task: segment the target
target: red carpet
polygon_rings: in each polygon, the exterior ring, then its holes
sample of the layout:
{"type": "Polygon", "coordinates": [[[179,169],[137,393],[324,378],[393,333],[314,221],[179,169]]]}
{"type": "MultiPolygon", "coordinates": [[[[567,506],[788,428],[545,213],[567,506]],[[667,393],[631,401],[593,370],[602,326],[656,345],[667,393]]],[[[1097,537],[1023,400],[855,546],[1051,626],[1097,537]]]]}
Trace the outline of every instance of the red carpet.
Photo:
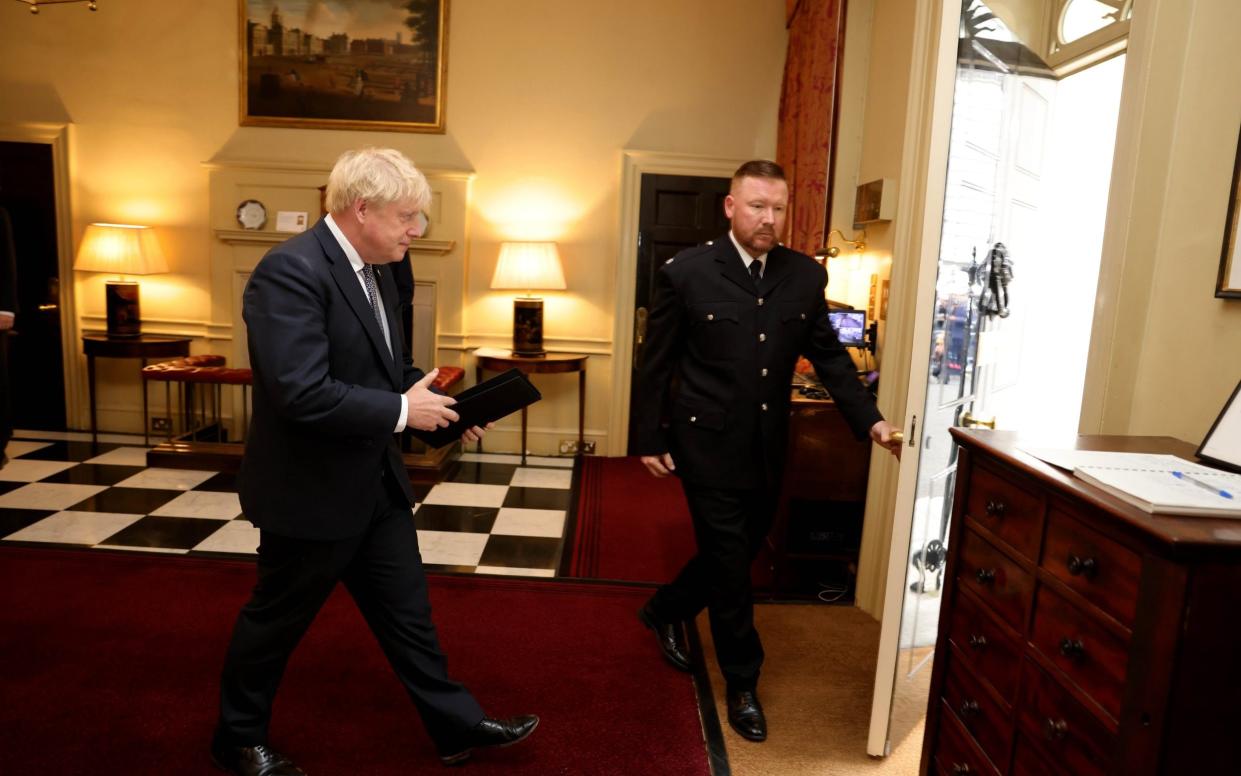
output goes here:
{"type": "MultiPolygon", "coordinates": [[[[0,767],[7,774],[215,774],[205,753],[216,713],[217,678],[234,617],[255,579],[250,563],[47,549],[0,548],[0,767]]],[[[480,753],[466,767],[471,774],[708,774],[692,681],[662,664],[648,635],[633,615],[648,591],[604,584],[436,576],[430,581],[435,617],[454,676],[468,685],[491,714],[538,713],[543,722],[530,740],[512,748],[480,753]]],[[[415,712],[346,593],[337,590],[290,662],[275,710],[271,741],[314,776],[443,772],[415,712]]]]}
{"type": "Polygon", "coordinates": [[[637,457],[615,458],[585,457],[582,466],[576,527],[571,559],[565,575],[572,577],[660,583],[670,581],[695,551],[692,524],[679,480],[672,477],[658,479],[649,474],[637,457]]]}

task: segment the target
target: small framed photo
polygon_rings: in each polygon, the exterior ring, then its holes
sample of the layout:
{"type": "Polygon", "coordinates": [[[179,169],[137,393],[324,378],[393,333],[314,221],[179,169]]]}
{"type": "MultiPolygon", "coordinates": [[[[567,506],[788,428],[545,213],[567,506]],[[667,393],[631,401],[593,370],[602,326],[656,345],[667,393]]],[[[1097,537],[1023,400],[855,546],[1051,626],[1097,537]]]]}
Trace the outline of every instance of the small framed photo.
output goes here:
{"type": "Polygon", "coordinates": [[[240,37],[240,121],[241,125],[442,133],[444,128],[448,0],[285,0],[238,0],[240,37]]]}
{"type": "Polygon", "coordinates": [[[1215,297],[1241,299],[1241,256],[1238,251],[1238,232],[1241,227],[1241,199],[1239,195],[1241,187],[1241,137],[1239,136],[1237,156],[1234,165],[1230,196],[1226,220],[1221,260],[1215,297]]]}
{"type": "Polygon", "coordinates": [[[1235,472],[1241,473],[1241,382],[1239,382],[1203,441],[1196,455],[1206,463],[1235,472]]]}

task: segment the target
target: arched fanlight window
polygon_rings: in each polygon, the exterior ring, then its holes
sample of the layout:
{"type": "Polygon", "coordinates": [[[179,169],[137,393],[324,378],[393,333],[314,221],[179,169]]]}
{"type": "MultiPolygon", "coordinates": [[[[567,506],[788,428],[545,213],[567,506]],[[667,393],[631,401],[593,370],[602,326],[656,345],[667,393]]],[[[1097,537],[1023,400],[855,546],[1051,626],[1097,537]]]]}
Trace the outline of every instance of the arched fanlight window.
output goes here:
{"type": "Polygon", "coordinates": [[[1057,0],[1058,12],[1052,16],[1050,63],[1060,76],[1107,58],[1125,50],[1134,0],[1057,0]]]}
{"type": "Polygon", "coordinates": [[[1127,20],[1131,17],[1132,7],[1132,0],[1067,0],[1061,8],[1058,27],[1056,31],[1060,45],[1065,45],[1118,22],[1127,20]]]}

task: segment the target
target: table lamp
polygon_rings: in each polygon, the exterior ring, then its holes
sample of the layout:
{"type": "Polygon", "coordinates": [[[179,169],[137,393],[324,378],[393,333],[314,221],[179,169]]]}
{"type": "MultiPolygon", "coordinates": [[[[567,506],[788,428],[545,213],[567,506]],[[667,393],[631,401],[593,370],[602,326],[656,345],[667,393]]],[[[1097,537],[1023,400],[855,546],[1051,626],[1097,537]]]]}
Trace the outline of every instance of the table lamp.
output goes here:
{"type": "Polygon", "coordinates": [[[74,269],[84,271],[115,273],[121,277],[106,282],[106,301],[107,333],[109,337],[130,338],[139,336],[141,329],[138,282],[125,280],[124,275],[142,275],[168,272],[167,262],[152,229],[145,226],[99,223],[92,223],[87,226],[77,253],[74,269]]]}
{"type": "Polygon", "coordinates": [[[514,301],[513,354],[525,356],[542,356],[547,354],[543,347],[543,300],[532,295],[532,290],[563,290],[567,287],[555,242],[502,242],[499,259],[490,287],[494,290],[526,290],[526,297],[516,297],[514,301]]]}

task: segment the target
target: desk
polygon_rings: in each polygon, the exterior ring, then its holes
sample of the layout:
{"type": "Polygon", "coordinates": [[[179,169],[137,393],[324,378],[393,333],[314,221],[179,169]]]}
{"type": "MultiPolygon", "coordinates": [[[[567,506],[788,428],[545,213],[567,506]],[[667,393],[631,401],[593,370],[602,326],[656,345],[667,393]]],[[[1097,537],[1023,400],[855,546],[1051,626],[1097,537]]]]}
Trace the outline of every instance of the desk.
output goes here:
{"type": "MultiPolygon", "coordinates": [[[[532,357],[516,355],[510,350],[479,348],[475,354],[477,358],[476,373],[476,382],[482,382],[484,370],[501,371],[516,368],[528,375],[535,374],[579,373],[579,418],[578,455],[582,452],[584,445],[584,422],[586,379],[586,361],[589,356],[563,353],[548,353],[544,356],[532,357]]],[[[522,465],[526,464],[527,407],[521,410],[521,449],[522,465]]],[[[482,450],[481,439],[477,449],[482,450]]]]}
{"type": "MultiPolygon", "coordinates": [[[[144,334],[127,338],[115,338],[99,333],[83,335],[83,350],[87,358],[90,413],[90,426],[93,444],[97,439],[97,425],[95,361],[96,357],[109,358],[139,358],[144,368],[150,358],[172,358],[188,356],[191,338],[144,334]]],[[[139,378],[144,404],[146,400],[146,387],[144,382],[139,378]]],[[[148,441],[149,429],[144,428],[144,443],[148,441]]]]}

